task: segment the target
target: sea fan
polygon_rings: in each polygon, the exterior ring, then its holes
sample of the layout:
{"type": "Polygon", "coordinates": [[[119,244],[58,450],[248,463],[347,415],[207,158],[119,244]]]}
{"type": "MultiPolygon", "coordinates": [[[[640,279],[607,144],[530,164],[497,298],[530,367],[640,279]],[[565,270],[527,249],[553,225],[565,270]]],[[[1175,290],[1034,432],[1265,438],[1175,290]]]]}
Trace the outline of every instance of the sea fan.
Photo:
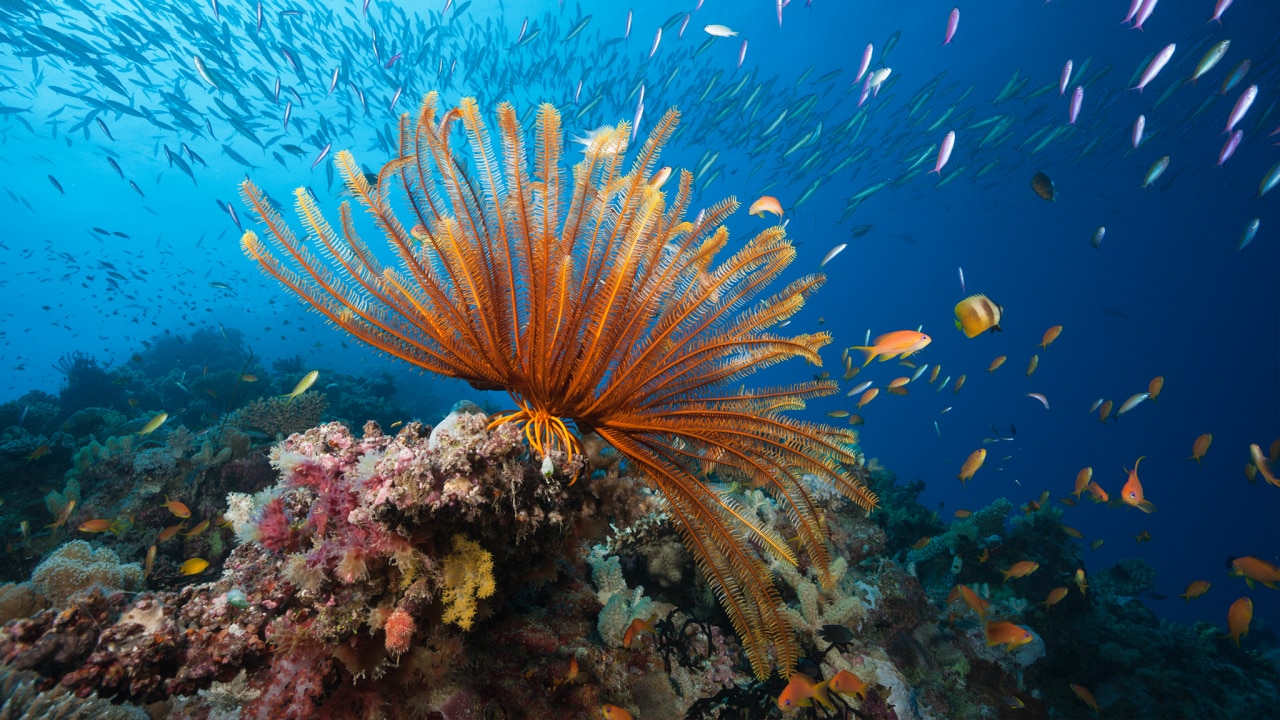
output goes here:
{"type": "Polygon", "coordinates": [[[739,206],[732,198],[712,205],[688,222],[693,176],[682,170],[673,198],[661,190],[670,170],[655,171],[660,150],[677,125],[678,113],[671,109],[658,122],[624,173],[630,127],[625,123],[594,132],[568,186],[560,161],[564,142],[557,109],[545,103],[538,109],[532,157],[512,105],[497,108],[499,154],[472,98],[443,113],[433,92],[427,95],[416,118],[400,117],[399,158],[385,165],[372,184],[345,150],[335,159],[348,188],[385,235],[399,262],[386,266],[357,234],[350,204],[342,203],[338,230],[327,221],[306,189],[296,191],[296,208],[310,235],[298,238],[260,190],[247,180],[242,195],[266,227],[274,252],[252,231],[241,238],[245,253],[333,323],[377,349],[428,370],[510,394],[519,409],[494,420],[521,423],[534,451],[546,458],[580,450],[569,424],[604,437],[666,500],[669,514],[728,612],[757,676],[765,678],[774,664],[788,675],[797,657],[797,643],[770,574],[756,547],[795,564],[794,550],[706,477],[711,473],[766,488],[786,510],[813,565],[825,574],[829,559],[820,514],[809,486],[814,479],[833,486],[866,510],[878,502],[855,474],[859,463],[853,431],[797,420],[785,414],[838,389],[832,380],[748,390],[741,381],[755,371],[796,356],[820,366],[818,350],[831,340],[826,332],[785,337],[769,331],[800,310],[806,297],[823,283],[822,275],[803,276],[771,296],[755,300],[796,256],[782,227],[769,227],[713,266],[729,235],[721,223],[739,206]],[[403,198],[408,227],[392,209],[391,191],[403,198]],[[456,149],[451,137],[460,124],[466,141],[456,149]]]}

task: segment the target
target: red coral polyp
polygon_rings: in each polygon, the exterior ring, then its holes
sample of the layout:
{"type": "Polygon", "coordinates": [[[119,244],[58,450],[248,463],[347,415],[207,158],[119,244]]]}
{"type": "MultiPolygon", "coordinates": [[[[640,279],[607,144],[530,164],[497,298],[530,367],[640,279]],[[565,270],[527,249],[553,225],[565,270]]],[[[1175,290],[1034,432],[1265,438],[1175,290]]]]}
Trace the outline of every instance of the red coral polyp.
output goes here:
{"type": "Polygon", "coordinates": [[[261,545],[273,551],[281,553],[296,551],[298,544],[298,534],[292,527],[282,499],[276,498],[267,503],[263,508],[257,527],[258,538],[261,545]]]}

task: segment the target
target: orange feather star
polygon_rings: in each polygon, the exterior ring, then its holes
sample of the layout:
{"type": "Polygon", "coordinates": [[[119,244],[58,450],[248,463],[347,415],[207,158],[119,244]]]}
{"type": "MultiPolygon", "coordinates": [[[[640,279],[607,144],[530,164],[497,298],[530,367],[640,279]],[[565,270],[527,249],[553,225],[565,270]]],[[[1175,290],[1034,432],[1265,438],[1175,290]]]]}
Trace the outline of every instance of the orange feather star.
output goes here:
{"type": "Polygon", "coordinates": [[[415,118],[400,117],[399,158],[385,165],[372,185],[346,150],[335,161],[349,189],[388,240],[398,263],[385,265],[357,234],[349,202],[341,204],[339,229],[328,223],[306,189],[296,191],[296,208],[308,231],[306,244],[286,225],[261,190],[246,179],[241,193],[267,230],[272,250],[251,230],[241,240],[247,256],[336,325],[383,352],[433,372],[466,380],[480,389],[505,389],[520,408],[493,421],[522,423],[531,448],[545,458],[581,452],[568,420],[581,432],[593,431],[614,447],[665,498],[670,516],[728,613],[757,676],[765,678],[775,664],[788,676],[798,656],[797,643],[769,569],[756,547],[794,565],[797,556],[781,537],[702,477],[707,470],[766,488],[786,510],[810,559],[828,581],[829,554],[811,483],[831,485],[863,509],[874,509],[878,498],[861,483],[861,461],[853,431],[794,419],[785,413],[839,389],[834,381],[805,382],[781,387],[748,389],[740,382],[755,371],[796,356],[820,366],[819,349],[831,341],[827,332],[784,337],[768,331],[797,312],[825,278],[818,274],[796,279],[776,294],[756,300],[796,256],[781,226],[762,231],[718,265],[712,262],[729,240],[722,222],[739,206],[732,198],[710,206],[692,221],[684,219],[692,197],[692,175],[683,170],[671,202],[661,188],[666,172],[653,173],[661,149],[674,131],[679,113],[667,111],[624,172],[630,127],[625,123],[594,132],[568,183],[560,163],[564,143],[559,113],[548,103],[538,109],[531,157],[514,108],[505,102],[497,110],[499,153],[472,97],[443,112],[431,92],[415,118]],[[412,221],[408,229],[391,206],[393,188],[412,221]],[[459,125],[466,142],[450,140],[459,125]]]}

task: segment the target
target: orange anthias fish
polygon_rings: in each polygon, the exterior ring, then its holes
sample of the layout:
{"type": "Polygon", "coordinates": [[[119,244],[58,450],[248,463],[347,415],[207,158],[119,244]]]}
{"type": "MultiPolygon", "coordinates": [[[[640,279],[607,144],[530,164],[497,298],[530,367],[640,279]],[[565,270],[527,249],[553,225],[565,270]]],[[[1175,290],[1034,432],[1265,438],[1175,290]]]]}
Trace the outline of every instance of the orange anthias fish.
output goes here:
{"type": "Polygon", "coordinates": [[[181,502],[171,500],[166,494],[166,502],[161,505],[167,508],[174,515],[179,518],[185,519],[190,518],[191,512],[187,506],[181,502]]]}
{"type": "Polygon", "coordinates": [[[1199,464],[1212,443],[1213,437],[1211,433],[1205,433],[1196,438],[1193,444],[1193,454],[1189,459],[1194,460],[1199,464]]]}
{"type": "Polygon", "coordinates": [[[985,619],[985,611],[990,604],[978,596],[976,592],[964,584],[960,584],[955,587],[953,592],[971,609],[977,613],[981,618],[985,619]]]}
{"type": "Polygon", "coordinates": [[[624,634],[622,641],[624,648],[630,648],[636,637],[642,632],[648,632],[657,634],[656,625],[655,625],[659,615],[655,614],[648,619],[635,618],[628,627],[624,634]]]}
{"type": "Polygon", "coordinates": [[[989,646],[1004,645],[1007,651],[1012,651],[1031,642],[1034,638],[1031,632],[1026,628],[1007,621],[985,623],[986,643],[989,646]]]}
{"type": "Polygon", "coordinates": [[[42,444],[31,452],[25,459],[27,463],[37,460],[47,455],[51,452],[51,446],[47,444],[42,444]]]}
{"type": "Polygon", "coordinates": [[[1024,560],[1016,563],[1006,570],[1001,571],[1004,576],[1004,582],[1014,578],[1023,578],[1033,573],[1039,568],[1039,564],[1033,561],[1024,560]]]}
{"type": "Polygon", "coordinates": [[[1228,613],[1228,636],[1232,638],[1238,647],[1240,646],[1240,638],[1248,634],[1253,612],[1253,605],[1251,599],[1247,597],[1242,597],[1234,602],[1230,607],[1228,613]]]}
{"type": "Polygon", "coordinates": [[[962,485],[967,483],[982,466],[985,461],[986,454],[986,448],[981,448],[972,452],[963,465],[957,478],[962,480],[962,485]]]}
{"type": "Polygon", "coordinates": [[[111,521],[104,519],[91,519],[80,525],[78,529],[80,532],[93,533],[101,533],[111,530],[111,521]]]}
{"type": "Polygon", "coordinates": [[[1060,586],[1050,591],[1045,601],[1037,604],[1043,605],[1046,611],[1052,606],[1064,599],[1068,593],[1068,588],[1064,586],[1060,586]]]}
{"type": "Polygon", "coordinates": [[[1250,556],[1245,556],[1231,559],[1231,565],[1232,569],[1231,576],[1236,577],[1244,577],[1248,586],[1252,589],[1254,581],[1272,589],[1280,589],[1280,568],[1266,561],[1250,556]]]}
{"type": "Polygon", "coordinates": [[[1147,514],[1156,510],[1153,504],[1144,499],[1143,489],[1138,476],[1138,465],[1145,456],[1138,458],[1133,469],[1128,471],[1128,479],[1121,492],[1121,500],[1127,505],[1138,508],[1147,514]]]}
{"type": "Polygon", "coordinates": [[[181,523],[177,525],[167,527],[158,534],[156,542],[159,544],[167,541],[175,537],[182,529],[185,525],[185,523],[181,523]]]}
{"type": "Polygon", "coordinates": [[[1063,325],[1056,325],[1046,330],[1042,338],[1042,342],[1038,346],[1045,349],[1056,340],[1063,330],[1063,325]]]}
{"type": "Polygon", "coordinates": [[[1086,489],[1091,495],[1094,502],[1103,503],[1108,502],[1110,498],[1108,493],[1095,482],[1091,481],[1086,489]]]}
{"type": "Polygon", "coordinates": [[[931,338],[926,334],[916,331],[901,330],[888,333],[877,337],[873,346],[853,346],[850,350],[860,350],[867,355],[864,367],[877,357],[883,362],[898,357],[905,358],[919,351],[931,343],[931,338]]]}
{"type": "Polygon", "coordinates": [[[1151,536],[1149,531],[1143,529],[1138,535],[1134,536],[1137,544],[1141,544],[1145,542],[1151,542],[1151,536]]]}
{"type": "Polygon", "coordinates": [[[609,704],[603,704],[601,708],[603,720],[633,720],[632,714],[628,711],[618,706],[609,704]]]}
{"type": "Polygon", "coordinates": [[[1156,401],[1161,393],[1164,385],[1164,376],[1158,376],[1149,381],[1148,391],[1149,399],[1156,401]]]}
{"type": "Polygon", "coordinates": [[[1096,713],[1101,711],[1092,693],[1085,687],[1072,683],[1070,686],[1075,695],[1082,701],[1092,710],[1096,713]]]}
{"type": "Polygon", "coordinates": [[[1185,592],[1180,596],[1184,598],[1184,603],[1189,603],[1190,599],[1198,598],[1206,593],[1211,588],[1211,583],[1207,581],[1198,580],[1190,583],[1187,587],[1185,592]]]}
{"type": "Polygon", "coordinates": [[[839,670],[828,682],[828,688],[844,695],[856,695],[860,698],[865,699],[866,695],[866,690],[870,685],[848,670],[839,670]]]}
{"type": "Polygon", "coordinates": [[[827,693],[828,681],[816,682],[809,676],[801,673],[794,673],[791,677],[789,683],[777,699],[777,706],[786,713],[797,708],[811,705],[814,698],[827,709],[835,710],[835,706],[831,701],[827,693]]]}
{"type": "Polygon", "coordinates": [[[772,213],[779,217],[783,216],[784,213],[779,201],[776,197],[765,195],[756,200],[749,208],[749,215],[763,218],[766,212],[772,213]]]}
{"type": "Polygon", "coordinates": [[[1075,481],[1075,488],[1073,495],[1078,498],[1089,486],[1092,480],[1093,472],[1092,467],[1085,467],[1077,473],[1075,481]]]}

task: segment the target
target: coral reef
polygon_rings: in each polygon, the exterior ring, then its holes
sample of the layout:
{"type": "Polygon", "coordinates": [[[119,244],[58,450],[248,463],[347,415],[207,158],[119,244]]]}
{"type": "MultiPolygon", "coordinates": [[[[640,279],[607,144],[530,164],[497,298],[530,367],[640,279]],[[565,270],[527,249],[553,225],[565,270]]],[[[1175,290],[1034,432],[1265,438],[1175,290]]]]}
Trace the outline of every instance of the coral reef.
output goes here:
{"type": "Polygon", "coordinates": [[[325,394],[312,391],[304,393],[295,398],[279,396],[257,399],[231,414],[227,419],[227,424],[245,429],[263,432],[269,437],[279,439],[317,425],[323,415],[328,403],[325,394]]]}
{"type": "Polygon", "coordinates": [[[96,549],[86,541],[75,540],[65,544],[42,562],[35,570],[32,577],[32,586],[35,591],[46,598],[57,608],[66,607],[73,598],[96,588],[110,590],[136,590],[142,585],[142,568],[135,564],[122,564],[114,551],[104,548],[96,549]]]}
{"type": "MultiPolygon", "coordinates": [[[[126,435],[66,441],[65,469],[48,488],[5,497],[45,523],[77,501],[64,527],[21,539],[15,554],[32,557],[29,582],[0,584],[0,717],[143,717],[202,718],[399,717],[435,720],[458,717],[598,718],[602,702],[627,708],[638,719],[783,718],[776,701],[787,681],[757,679],[736,633],[668,516],[666,506],[603,447],[574,460],[555,455],[549,476],[513,425],[493,427],[477,406],[462,402],[435,428],[409,421],[392,436],[371,422],[358,437],[341,423],[314,426],[264,450],[234,428],[196,433],[177,423],[148,438],[126,435]],[[67,531],[90,517],[126,514],[134,521],[85,541],[65,542],[67,531]],[[188,522],[161,505],[164,494],[180,488],[193,513],[188,522]],[[119,559],[141,559],[153,542],[159,549],[144,591],[139,567],[119,559]],[[178,565],[191,556],[215,562],[200,576],[181,576],[178,565]],[[183,531],[165,542],[156,537],[166,525],[183,531]],[[187,534],[198,517],[212,521],[199,533],[187,534]],[[228,447],[235,457],[209,466],[228,447]]],[[[1070,690],[1070,682],[1090,687],[1107,717],[1263,717],[1280,701],[1266,627],[1255,628],[1241,650],[1222,640],[1222,628],[1162,623],[1144,605],[1156,581],[1151,566],[1133,558],[1090,572],[1087,595],[1074,588],[1049,610],[1035,604],[1085,563],[1054,507],[1029,508],[1008,521],[1013,504],[1004,498],[948,525],[914,500],[921,487],[876,470],[871,479],[887,506],[869,518],[831,493],[815,497],[831,556],[827,577],[801,552],[798,564],[771,562],[783,613],[796,632],[797,670],[820,680],[847,670],[868,684],[864,696],[832,694],[835,711],[805,707],[785,717],[934,718],[1095,717],[1070,690]],[[1013,650],[988,644],[984,621],[1005,621],[1027,629],[1032,641],[1013,650]],[[1023,558],[1040,564],[1038,571],[1006,583],[1001,571],[1023,558]],[[971,589],[986,614],[947,598],[959,583],[971,589]]],[[[724,482],[716,485],[750,521],[778,535],[787,531],[786,511],[759,489],[724,482]]]]}

